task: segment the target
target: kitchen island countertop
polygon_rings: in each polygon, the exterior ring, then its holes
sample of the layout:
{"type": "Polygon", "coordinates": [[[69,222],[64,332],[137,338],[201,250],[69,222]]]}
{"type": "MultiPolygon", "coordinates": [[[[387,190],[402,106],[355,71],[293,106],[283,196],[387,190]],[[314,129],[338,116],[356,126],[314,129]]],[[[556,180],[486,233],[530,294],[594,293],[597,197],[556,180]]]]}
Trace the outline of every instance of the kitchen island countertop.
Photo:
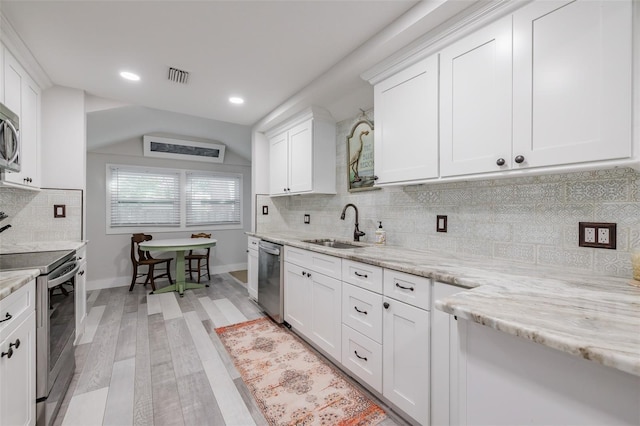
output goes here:
{"type": "Polygon", "coordinates": [[[315,236],[285,232],[259,233],[248,234],[265,240],[426,277],[438,281],[462,287],[461,292],[447,298],[435,301],[436,308],[461,318],[626,372],[640,377],[640,288],[630,285],[628,279],[595,275],[578,271],[490,259],[432,250],[425,251],[361,243],[353,243],[362,246],[354,249],[337,249],[308,243],[301,240],[319,238],[315,236]]]}
{"type": "Polygon", "coordinates": [[[2,300],[22,287],[37,277],[41,272],[37,269],[27,269],[29,270],[7,271],[0,271],[0,300],[2,300]]]}

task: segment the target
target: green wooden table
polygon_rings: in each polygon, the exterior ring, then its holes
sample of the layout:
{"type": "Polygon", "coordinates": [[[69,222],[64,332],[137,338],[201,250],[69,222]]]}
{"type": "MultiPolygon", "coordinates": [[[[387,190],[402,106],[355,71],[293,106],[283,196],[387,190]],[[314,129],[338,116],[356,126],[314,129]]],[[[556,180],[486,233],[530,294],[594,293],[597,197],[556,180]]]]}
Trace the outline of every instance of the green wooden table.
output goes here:
{"type": "Polygon", "coordinates": [[[177,255],[176,262],[176,283],[160,289],[154,290],[153,294],[163,293],[173,291],[178,291],[183,298],[184,290],[191,289],[202,288],[209,285],[186,282],[185,277],[185,251],[189,250],[204,249],[216,246],[217,240],[208,238],[180,238],[178,239],[152,240],[138,244],[140,248],[146,251],[164,252],[175,251],[177,255]]]}

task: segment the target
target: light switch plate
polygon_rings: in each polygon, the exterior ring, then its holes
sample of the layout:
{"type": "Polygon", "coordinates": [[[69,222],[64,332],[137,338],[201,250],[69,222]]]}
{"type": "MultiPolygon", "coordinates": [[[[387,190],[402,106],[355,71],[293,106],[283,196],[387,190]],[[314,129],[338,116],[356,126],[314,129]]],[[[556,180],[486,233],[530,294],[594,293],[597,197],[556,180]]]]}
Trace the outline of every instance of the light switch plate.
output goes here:
{"type": "Polygon", "coordinates": [[[304,224],[310,224],[310,215],[308,214],[304,214],[304,224]]]}
{"type": "Polygon", "coordinates": [[[587,247],[611,249],[616,249],[616,223],[590,222],[579,222],[579,246],[583,247],[587,247]]]}
{"type": "Polygon", "coordinates": [[[445,215],[437,215],[437,220],[436,231],[438,232],[442,232],[446,233],[447,231],[447,216],[445,215]]]}

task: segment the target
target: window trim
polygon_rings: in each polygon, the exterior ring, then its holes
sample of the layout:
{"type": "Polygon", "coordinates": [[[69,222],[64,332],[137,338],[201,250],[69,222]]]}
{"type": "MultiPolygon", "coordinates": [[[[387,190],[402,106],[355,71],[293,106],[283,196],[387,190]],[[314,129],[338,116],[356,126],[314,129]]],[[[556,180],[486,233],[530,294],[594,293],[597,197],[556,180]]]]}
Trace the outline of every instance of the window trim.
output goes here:
{"type": "Polygon", "coordinates": [[[184,169],[155,167],[131,164],[123,164],[107,163],[105,169],[105,211],[106,215],[105,226],[107,235],[128,234],[141,232],[154,233],[169,233],[214,230],[231,230],[244,229],[244,194],[243,183],[244,177],[242,173],[212,171],[195,169],[184,169]],[[180,203],[180,219],[179,226],[123,226],[111,227],[111,179],[112,181],[111,168],[126,168],[162,172],[167,172],[178,173],[180,181],[179,187],[180,203]],[[224,225],[202,225],[186,226],[186,220],[187,196],[186,198],[187,184],[186,173],[193,172],[238,178],[239,182],[240,218],[240,223],[224,225]]]}

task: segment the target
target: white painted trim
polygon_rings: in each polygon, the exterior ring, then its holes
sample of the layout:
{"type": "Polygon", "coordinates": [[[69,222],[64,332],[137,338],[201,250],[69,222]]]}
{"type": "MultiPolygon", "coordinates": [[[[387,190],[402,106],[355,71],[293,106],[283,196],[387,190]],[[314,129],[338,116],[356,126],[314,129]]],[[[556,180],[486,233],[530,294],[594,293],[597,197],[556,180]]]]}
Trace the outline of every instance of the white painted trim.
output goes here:
{"type": "MultiPolygon", "coordinates": [[[[131,275],[118,277],[108,278],[93,280],[87,280],[86,287],[87,292],[95,290],[127,286],[129,286],[131,282],[131,275]]],[[[212,266],[211,269],[211,275],[220,274],[238,270],[243,270],[247,269],[247,262],[242,263],[231,264],[212,266]]],[[[162,282],[167,280],[165,278],[159,281],[162,282]]]]}
{"type": "Polygon", "coordinates": [[[24,68],[31,77],[42,90],[46,90],[54,85],[50,78],[27,47],[6,17],[0,13],[0,39],[4,45],[24,68]]]}

